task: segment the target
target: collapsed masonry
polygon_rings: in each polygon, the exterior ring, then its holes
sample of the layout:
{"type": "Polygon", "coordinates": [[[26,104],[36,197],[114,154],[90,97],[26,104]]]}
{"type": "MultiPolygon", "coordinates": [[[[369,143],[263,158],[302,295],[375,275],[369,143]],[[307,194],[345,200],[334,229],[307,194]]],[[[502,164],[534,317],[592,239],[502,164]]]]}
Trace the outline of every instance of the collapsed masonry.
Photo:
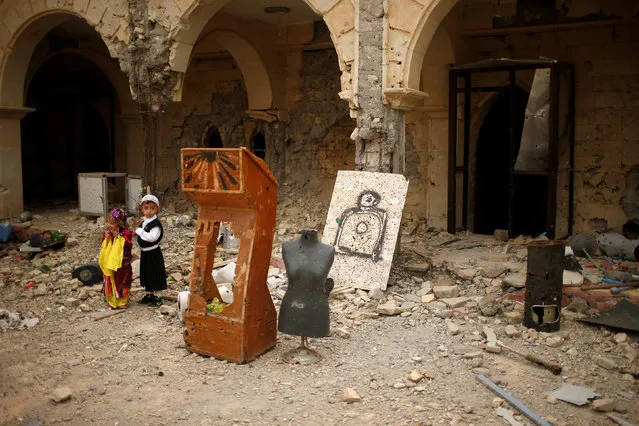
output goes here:
{"type": "MultiPolygon", "coordinates": [[[[10,0],[1,3],[0,13],[6,28],[1,30],[0,123],[0,217],[7,218],[44,199],[73,199],[77,197],[77,172],[116,171],[142,175],[160,193],[178,192],[179,150],[184,147],[247,147],[265,160],[280,182],[299,188],[327,204],[337,171],[350,169],[404,173],[411,181],[406,207],[407,214],[427,219],[431,227],[446,228],[447,218],[455,213],[470,231],[485,232],[508,225],[489,221],[493,211],[501,211],[512,189],[502,185],[512,173],[503,143],[510,137],[504,118],[511,106],[498,92],[474,91],[467,106],[459,94],[458,125],[467,117],[470,137],[467,152],[457,149],[459,158],[450,158],[449,137],[449,81],[449,68],[495,58],[534,59],[545,57],[575,65],[573,209],[571,221],[575,232],[621,228],[630,219],[628,205],[636,196],[630,171],[639,163],[637,120],[638,103],[637,2],[612,3],[595,0],[582,4],[526,1],[486,2],[443,0],[367,0],[354,3],[349,0],[296,0],[277,14],[268,14],[265,4],[240,0],[169,0],[161,2],[138,0],[22,2],[10,0]],[[461,184],[450,177],[464,161],[468,157],[468,190],[457,189],[456,211],[449,210],[450,186],[461,184]]],[[[535,73],[517,73],[517,109],[525,105],[535,73]]],[[[527,220],[524,200],[530,192],[515,181],[512,207],[521,222],[527,220]]],[[[473,86],[503,87],[509,76],[497,72],[473,82],[473,86]]],[[[547,186],[541,177],[535,199],[544,206],[547,186]]]]}

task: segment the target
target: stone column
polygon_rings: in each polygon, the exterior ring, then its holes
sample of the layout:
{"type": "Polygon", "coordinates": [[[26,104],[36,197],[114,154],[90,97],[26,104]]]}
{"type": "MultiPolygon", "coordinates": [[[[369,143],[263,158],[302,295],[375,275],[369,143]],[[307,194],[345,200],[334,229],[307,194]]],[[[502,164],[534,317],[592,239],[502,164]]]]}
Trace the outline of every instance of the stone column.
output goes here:
{"type": "Polygon", "coordinates": [[[384,0],[360,0],[358,21],[359,31],[356,92],[357,118],[357,128],[355,133],[356,149],[356,165],[358,170],[404,173],[404,115],[403,111],[391,108],[389,104],[384,104],[382,90],[383,82],[384,6],[384,0]]]}
{"type": "Polygon", "coordinates": [[[0,106],[0,218],[7,218],[17,216],[22,212],[24,207],[23,202],[22,165],[21,154],[21,132],[20,121],[26,114],[34,111],[33,108],[0,106]]]}

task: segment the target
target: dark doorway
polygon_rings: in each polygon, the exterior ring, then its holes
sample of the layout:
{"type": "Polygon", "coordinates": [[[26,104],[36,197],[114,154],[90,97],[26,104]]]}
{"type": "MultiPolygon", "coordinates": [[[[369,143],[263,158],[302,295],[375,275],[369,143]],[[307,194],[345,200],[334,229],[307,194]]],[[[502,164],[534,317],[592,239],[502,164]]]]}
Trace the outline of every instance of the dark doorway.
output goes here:
{"type": "MultiPolygon", "coordinates": [[[[510,130],[508,125],[510,114],[510,101],[507,89],[500,92],[485,117],[481,127],[477,143],[475,185],[474,232],[480,234],[493,234],[495,229],[508,229],[510,184],[513,165],[518,155],[528,95],[526,91],[518,87],[516,93],[516,111],[517,121],[514,129],[516,142],[514,152],[510,153],[510,130]]],[[[548,188],[547,176],[521,175],[514,173],[512,177],[513,187],[513,234],[539,235],[546,229],[547,216],[546,212],[548,188]]]]}
{"type": "Polygon", "coordinates": [[[28,205],[33,206],[43,202],[77,200],[77,174],[88,172],[109,172],[114,170],[114,150],[112,140],[115,91],[106,75],[92,62],[80,54],[62,52],[51,57],[38,68],[29,84],[26,99],[26,106],[36,108],[35,112],[28,115],[21,121],[24,198],[28,205]]]}
{"type": "Polygon", "coordinates": [[[259,132],[254,135],[252,146],[252,150],[254,154],[258,157],[262,159],[266,159],[266,146],[264,134],[259,132]]]}
{"type": "Polygon", "coordinates": [[[207,131],[204,140],[203,147],[208,148],[223,148],[223,144],[220,133],[219,133],[218,129],[214,127],[210,127],[207,131]]]}

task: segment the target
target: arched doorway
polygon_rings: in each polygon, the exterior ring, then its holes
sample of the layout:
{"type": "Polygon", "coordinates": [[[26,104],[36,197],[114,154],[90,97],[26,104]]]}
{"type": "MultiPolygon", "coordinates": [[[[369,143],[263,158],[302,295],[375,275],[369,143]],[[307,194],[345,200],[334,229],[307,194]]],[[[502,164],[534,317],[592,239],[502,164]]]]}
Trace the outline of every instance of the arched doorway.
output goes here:
{"type": "Polygon", "coordinates": [[[258,131],[253,137],[251,148],[252,152],[259,158],[264,159],[266,158],[266,143],[264,134],[258,131]]]}
{"type": "Polygon", "coordinates": [[[223,148],[224,146],[221,137],[220,133],[216,127],[209,127],[204,138],[203,144],[202,144],[204,148],[223,148]]]}
{"type": "Polygon", "coordinates": [[[525,111],[529,93],[517,86],[516,93],[516,110],[517,122],[514,129],[516,144],[510,153],[510,135],[509,126],[504,125],[510,115],[510,101],[507,89],[497,94],[481,125],[477,141],[475,172],[474,232],[481,234],[492,234],[495,229],[508,229],[509,191],[513,191],[513,234],[538,235],[546,229],[547,216],[546,211],[548,192],[547,176],[523,175],[511,171],[518,154],[523,127],[525,111]],[[511,189],[511,173],[513,185],[511,189]]]}
{"type": "Polygon", "coordinates": [[[36,110],[24,118],[21,124],[22,144],[23,182],[24,200],[32,207],[36,202],[77,199],[77,173],[96,172],[109,172],[115,170],[115,147],[113,141],[116,100],[114,88],[102,70],[90,60],[78,54],[60,53],[49,58],[39,66],[28,86],[25,105],[36,110]]]}

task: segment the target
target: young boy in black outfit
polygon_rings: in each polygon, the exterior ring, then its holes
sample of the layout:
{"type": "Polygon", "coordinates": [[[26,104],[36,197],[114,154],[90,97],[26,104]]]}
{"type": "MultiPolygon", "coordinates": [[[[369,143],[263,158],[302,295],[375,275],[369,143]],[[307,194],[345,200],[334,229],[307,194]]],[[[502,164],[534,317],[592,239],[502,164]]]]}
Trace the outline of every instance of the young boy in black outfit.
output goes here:
{"type": "Polygon", "coordinates": [[[161,293],[167,288],[165,266],[160,244],[163,234],[163,228],[157,216],[159,209],[159,202],[158,198],[152,195],[145,195],[141,201],[141,209],[145,219],[135,231],[138,237],[138,243],[141,249],[140,270],[140,281],[142,286],[146,289],[147,293],[139,302],[159,306],[163,304],[162,303],[161,293]]]}

